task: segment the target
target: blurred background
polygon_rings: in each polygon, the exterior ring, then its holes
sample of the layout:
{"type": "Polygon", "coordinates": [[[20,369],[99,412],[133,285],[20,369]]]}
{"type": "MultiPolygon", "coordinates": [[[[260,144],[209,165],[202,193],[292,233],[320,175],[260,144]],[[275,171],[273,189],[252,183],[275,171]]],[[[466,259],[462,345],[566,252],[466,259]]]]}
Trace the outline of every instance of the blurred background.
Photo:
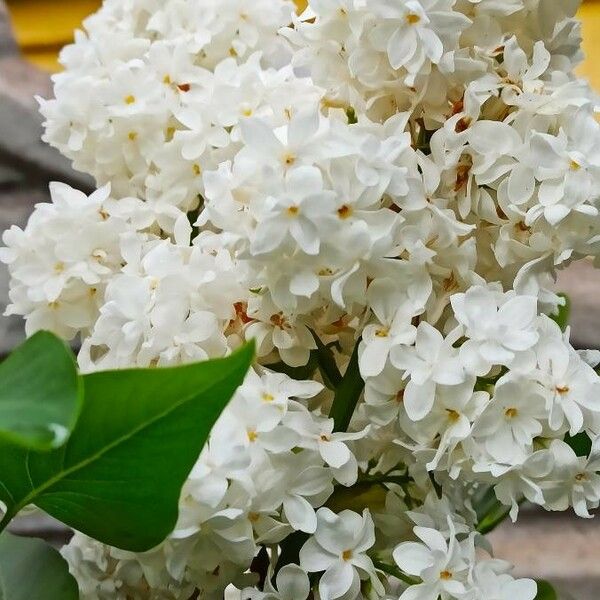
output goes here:
{"type": "MultiPolygon", "coordinates": [[[[41,123],[34,95],[51,96],[51,74],[61,69],[57,59],[60,48],[73,40],[73,30],[101,4],[101,0],[0,0],[0,232],[14,224],[24,226],[34,204],[48,200],[48,181],[61,180],[85,190],[92,189],[93,182],[85,176],[72,170],[68,162],[41,142],[41,123]]],[[[506,524],[492,535],[498,557],[507,559],[516,564],[518,574],[551,580],[561,590],[561,600],[600,600],[600,520],[582,521],[569,514],[552,514],[525,509],[517,527],[506,524]]],[[[581,348],[600,348],[600,273],[590,263],[582,262],[563,272],[557,286],[571,297],[573,305],[572,324],[574,345],[581,348]]],[[[580,11],[583,27],[584,45],[587,59],[580,71],[600,93],[600,0],[585,0],[580,11]]],[[[20,318],[0,317],[0,357],[10,351],[24,336],[20,318]]],[[[49,521],[28,518],[17,524],[18,529],[57,540],[64,534],[49,521]]],[[[5,266],[0,264],[0,313],[4,312],[8,298],[8,280],[5,266]]]]}

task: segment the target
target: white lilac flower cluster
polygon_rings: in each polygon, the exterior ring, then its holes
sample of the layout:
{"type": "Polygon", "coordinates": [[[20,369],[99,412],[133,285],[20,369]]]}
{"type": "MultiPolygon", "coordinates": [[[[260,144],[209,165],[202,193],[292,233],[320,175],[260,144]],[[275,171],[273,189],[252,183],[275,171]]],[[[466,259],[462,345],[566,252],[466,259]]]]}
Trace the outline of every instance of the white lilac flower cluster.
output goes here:
{"type": "Polygon", "coordinates": [[[219,421],[182,494],[178,527],[160,547],[147,554],[128,554],[77,534],[64,552],[86,600],[248,599],[253,600],[534,600],[536,583],[512,578],[510,565],[485,555],[486,505],[503,506],[515,520],[522,501],[587,517],[600,503],[600,384],[597,352],[576,352],[554,318],[565,301],[552,289],[557,271],[574,261],[600,256],[600,126],[595,119],[596,99],[586,84],[573,74],[581,55],[575,0],[310,0],[301,11],[289,0],[107,0],[61,56],[66,69],[55,77],[55,99],[40,101],[46,124],[45,140],[96,179],[99,190],[90,196],[54,183],[51,204],[38,205],[26,228],[6,231],[0,255],[12,273],[10,313],[25,316],[28,334],[44,328],[81,341],[80,364],[85,371],[132,366],[158,366],[224,356],[249,338],[257,341],[258,362],[219,421]],[[339,400],[360,395],[349,425],[339,423],[339,400]]]}

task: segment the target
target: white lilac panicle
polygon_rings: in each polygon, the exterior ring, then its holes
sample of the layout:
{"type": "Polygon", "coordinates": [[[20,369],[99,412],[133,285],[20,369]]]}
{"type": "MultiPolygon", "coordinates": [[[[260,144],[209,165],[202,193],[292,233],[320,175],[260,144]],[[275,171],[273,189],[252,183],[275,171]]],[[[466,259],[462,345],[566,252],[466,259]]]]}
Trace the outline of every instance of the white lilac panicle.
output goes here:
{"type": "Polygon", "coordinates": [[[51,202],[37,205],[26,226],[5,231],[0,258],[11,274],[9,314],[23,315],[28,335],[44,328],[81,344],[78,360],[83,371],[173,365],[226,356],[250,338],[257,342],[257,362],[217,423],[182,492],[178,525],[164,543],[148,554],[125,553],[77,534],[63,552],[86,600],[230,600],[439,600],[534,600],[535,582],[512,578],[510,564],[483,556],[482,506],[495,502],[516,520],[523,501],[588,518],[600,504],[600,383],[597,352],[575,350],[559,318],[564,302],[553,286],[559,271],[575,261],[600,258],[600,131],[595,94],[573,72],[582,57],[576,0],[309,0],[300,7],[288,0],[106,0],[60,56],[65,69],[54,77],[54,99],[40,99],[47,141],[98,183],[90,196],[59,183],[51,184],[51,202]],[[339,398],[357,397],[356,407],[345,414],[339,398]]]}

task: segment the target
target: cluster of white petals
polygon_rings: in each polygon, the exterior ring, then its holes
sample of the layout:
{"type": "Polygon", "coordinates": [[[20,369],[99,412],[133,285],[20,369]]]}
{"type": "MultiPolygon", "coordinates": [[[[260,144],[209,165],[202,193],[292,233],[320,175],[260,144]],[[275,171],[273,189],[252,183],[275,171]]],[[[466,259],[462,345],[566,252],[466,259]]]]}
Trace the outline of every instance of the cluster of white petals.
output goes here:
{"type": "Polygon", "coordinates": [[[55,76],[55,99],[39,101],[46,120],[45,140],[98,182],[91,197],[58,183],[52,186],[52,203],[38,205],[26,228],[6,231],[0,257],[12,273],[9,313],[25,316],[28,334],[44,328],[81,342],[79,361],[83,370],[171,365],[225,356],[250,339],[257,341],[258,361],[221,417],[183,491],[177,528],[161,546],[146,554],[125,553],[77,534],[64,551],[85,600],[222,600],[534,600],[536,583],[512,577],[510,564],[484,555],[489,515],[480,512],[495,501],[516,519],[522,501],[587,517],[600,503],[600,353],[575,351],[557,318],[565,301],[553,288],[557,272],[575,261],[600,257],[600,133],[594,93],[573,72],[581,57],[578,0],[312,0],[302,11],[290,0],[107,0],[61,56],[65,70],[55,76]],[[340,421],[340,398],[360,395],[348,426],[340,421]]]}

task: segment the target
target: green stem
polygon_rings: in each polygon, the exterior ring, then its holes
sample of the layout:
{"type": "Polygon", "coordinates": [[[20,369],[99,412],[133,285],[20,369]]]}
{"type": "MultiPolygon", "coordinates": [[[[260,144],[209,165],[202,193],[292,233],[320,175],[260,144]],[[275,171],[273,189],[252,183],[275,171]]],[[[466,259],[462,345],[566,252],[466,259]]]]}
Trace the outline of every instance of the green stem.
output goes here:
{"type": "Polygon", "coordinates": [[[368,484],[372,485],[381,484],[388,484],[386,483],[394,484],[403,485],[411,481],[409,475],[399,475],[395,476],[387,475],[380,476],[368,476],[359,480],[357,484],[368,484]]]}
{"type": "MultiPolygon", "coordinates": [[[[482,504],[478,508],[479,520],[476,529],[480,534],[485,535],[491,532],[503,522],[510,514],[511,507],[503,504],[496,499],[494,489],[490,488],[482,500],[482,504]]],[[[525,498],[523,497],[518,500],[518,504],[521,505],[525,502],[525,498]]]]}
{"type": "Polygon", "coordinates": [[[416,585],[422,583],[422,579],[408,575],[398,568],[380,561],[374,561],[374,566],[381,571],[387,574],[397,578],[411,586],[416,585]]]}

